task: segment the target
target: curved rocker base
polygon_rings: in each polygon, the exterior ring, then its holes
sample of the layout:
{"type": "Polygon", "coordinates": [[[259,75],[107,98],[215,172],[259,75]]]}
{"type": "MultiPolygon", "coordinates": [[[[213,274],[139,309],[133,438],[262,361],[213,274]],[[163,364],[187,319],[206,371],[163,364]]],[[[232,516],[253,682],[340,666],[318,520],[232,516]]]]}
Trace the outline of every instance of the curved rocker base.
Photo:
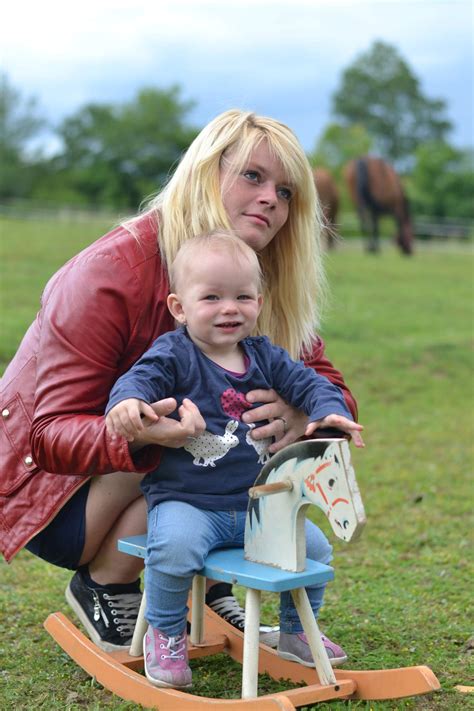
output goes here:
{"type": "MultiPolygon", "coordinates": [[[[213,705],[225,706],[231,709],[252,709],[258,704],[259,711],[293,711],[296,707],[337,698],[375,700],[391,699],[427,693],[441,688],[438,680],[429,667],[419,666],[398,669],[361,671],[335,670],[337,684],[320,685],[315,670],[280,658],[275,651],[261,644],[259,658],[259,673],[267,673],[276,680],[285,679],[306,685],[299,688],[260,696],[256,698],[227,700],[202,697],[177,690],[154,687],[138,670],[143,669],[143,657],[132,657],[126,652],[106,653],[93,643],[61,612],[50,614],[44,624],[47,631],[65,652],[82,668],[106,688],[122,698],[150,708],[158,708],[162,711],[203,711],[213,705]]],[[[206,607],[205,611],[206,627],[206,641],[200,646],[190,646],[189,655],[191,659],[226,651],[235,661],[242,662],[243,635],[206,607]]]]}

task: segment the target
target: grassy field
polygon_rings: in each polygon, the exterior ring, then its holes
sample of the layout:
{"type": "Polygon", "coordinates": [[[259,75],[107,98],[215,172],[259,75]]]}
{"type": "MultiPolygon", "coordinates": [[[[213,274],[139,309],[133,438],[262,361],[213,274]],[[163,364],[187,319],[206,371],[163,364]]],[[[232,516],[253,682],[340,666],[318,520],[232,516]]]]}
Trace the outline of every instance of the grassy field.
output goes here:
{"type": "MultiPolygon", "coordinates": [[[[359,400],[361,421],[365,426],[366,450],[354,452],[354,462],[369,521],[362,538],[354,546],[335,543],[336,582],[329,586],[320,626],[348,651],[351,668],[364,669],[428,664],[438,676],[443,690],[430,696],[386,702],[333,702],[317,706],[322,709],[474,709],[473,697],[456,692],[455,685],[473,685],[472,595],[473,423],[472,394],[472,255],[467,247],[424,248],[412,259],[401,258],[388,243],[379,257],[365,255],[359,245],[345,245],[326,259],[332,295],[323,332],[329,356],[342,370],[359,400]]],[[[1,600],[4,621],[0,644],[0,709],[139,709],[112,696],[77,668],[57,647],[42,628],[43,619],[53,610],[68,611],[62,594],[70,573],[47,565],[22,551],[10,566],[0,562],[1,600]]],[[[104,223],[79,224],[8,221],[0,222],[2,237],[1,272],[2,312],[1,365],[5,367],[37,309],[42,288],[55,269],[103,230],[104,223]]],[[[194,665],[195,693],[227,697],[239,695],[238,667],[224,657],[194,665]]],[[[265,598],[265,618],[276,618],[276,598],[265,598]]],[[[275,689],[277,684],[262,678],[260,690],[275,689]]],[[[314,518],[329,534],[328,528],[315,511],[314,518]]]]}

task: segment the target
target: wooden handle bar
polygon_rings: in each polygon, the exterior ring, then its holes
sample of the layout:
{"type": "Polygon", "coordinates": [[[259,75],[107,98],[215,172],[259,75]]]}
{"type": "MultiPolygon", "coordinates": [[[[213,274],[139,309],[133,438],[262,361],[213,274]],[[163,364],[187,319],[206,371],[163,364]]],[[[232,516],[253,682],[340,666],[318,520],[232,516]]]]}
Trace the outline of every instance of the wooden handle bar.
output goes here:
{"type": "Polygon", "coordinates": [[[250,498],[255,499],[263,497],[263,496],[275,494],[293,490],[293,483],[290,479],[286,479],[279,482],[277,482],[255,486],[250,488],[248,493],[250,498]]]}

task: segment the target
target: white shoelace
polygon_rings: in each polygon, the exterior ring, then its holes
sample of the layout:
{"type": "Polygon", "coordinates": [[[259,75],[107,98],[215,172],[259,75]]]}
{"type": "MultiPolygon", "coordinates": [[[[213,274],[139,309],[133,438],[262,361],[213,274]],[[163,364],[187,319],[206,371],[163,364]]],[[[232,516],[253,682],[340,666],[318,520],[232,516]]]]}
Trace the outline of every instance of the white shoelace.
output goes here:
{"type": "MultiPolygon", "coordinates": [[[[131,636],[134,630],[141,600],[142,597],[140,593],[132,593],[112,595],[106,593],[102,596],[107,602],[109,608],[108,612],[112,615],[114,624],[119,632],[123,632],[125,636],[131,636]]],[[[110,624],[97,594],[94,594],[94,619],[97,620],[101,617],[107,628],[110,624]]]]}
{"type": "Polygon", "coordinates": [[[216,601],[209,603],[209,607],[225,620],[238,627],[243,631],[245,624],[245,613],[238,603],[234,596],[227,596],[217,599],[216,601]]]}
{"type": "Polygon", "coordinates": [[[166,637],[160,634],[158,638],[167,644],[165,645],[160,645],[160,649],[165,649],[169,650],[169,654],[162,654],[160,655],[162,659],[185,659],[183,652],[185,652],[186,646],[185,638],[183,636],[171,637],[166,637]]]}

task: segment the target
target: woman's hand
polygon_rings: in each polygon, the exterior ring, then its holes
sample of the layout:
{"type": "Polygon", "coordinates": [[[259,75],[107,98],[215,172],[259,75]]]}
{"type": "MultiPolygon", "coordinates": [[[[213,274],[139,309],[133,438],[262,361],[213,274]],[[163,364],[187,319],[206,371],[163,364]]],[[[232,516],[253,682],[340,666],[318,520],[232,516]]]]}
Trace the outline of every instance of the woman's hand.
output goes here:
{"type": "Polygon", "coordinates": [[[175,448],[183,447],[189,437],[198,437],[206,429],[206,424],[196,405],[190,399],[184,399],[178,410],[179,420],[166,417],[176,409],[177,405],[175,398],[169,398],[150,404],[158,418],[157,422],[151,422],[145,418],[145,427],[135,436],[134,440],[129,446],[132,453],[148,445],[157,445],[175,448]]]}
{"type": "Polygon", "coordinates": [[[277,394],[275,390],[256,389],[246,394],[247,401],[251,403],[258,402],[263,404],[242,414],[242,421],[248,424],[270,419],[268,424],[263,425],[252,430],[251,437],[256,440],[272,437],[276,439],[269,448],[269,452],[274,453],[301,438],[305,433],[308,422],[308,418],[306,414],[290,405],[277,394]]]}
{"type": "Polygon", "coordinates": [[[320,420],[308,424],[305,431],[305,436],[310,436],[318,429],[331,428],[335,428],[350,435],[355,446],[361,448],[365,447],[365,444],[360,433],[363,429],[363,426],[341,415],[331,414],[320,420]]]}

